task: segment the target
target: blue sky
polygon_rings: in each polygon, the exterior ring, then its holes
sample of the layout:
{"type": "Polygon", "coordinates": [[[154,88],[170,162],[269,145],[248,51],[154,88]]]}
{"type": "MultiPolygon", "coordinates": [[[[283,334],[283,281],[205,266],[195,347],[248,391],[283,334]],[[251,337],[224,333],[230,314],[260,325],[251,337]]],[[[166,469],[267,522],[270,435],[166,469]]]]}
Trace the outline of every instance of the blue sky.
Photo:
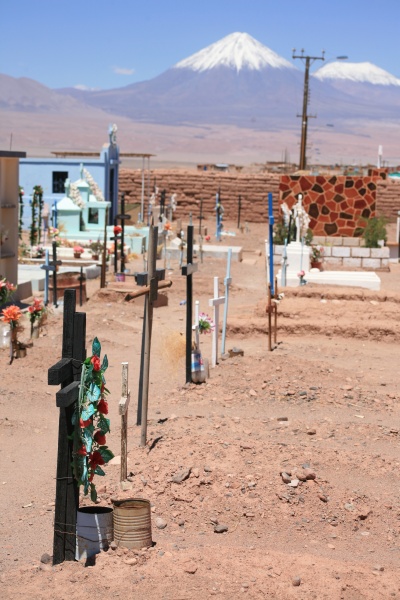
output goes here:
{"type": "Polygon", "coordinates": [[[1,32],[0,41],[0,72],[16,77],[29,77],[53,88],[80,85],[90,88],[113,88],[152,78],[176,63],[210,44],[235,31],[246,32],[285,58],[290,60],[293,47],[305,49],[308,54],[318,55],[325,48],[327,60],[339,55],[348,55],[350,62],[369,61],[400,78],[400,0],[386,0],[380,3],[372,0],[211,0],[120,0],[116,1],[94,0],[14,0],[2,3],[0,11],[1,32]]]}

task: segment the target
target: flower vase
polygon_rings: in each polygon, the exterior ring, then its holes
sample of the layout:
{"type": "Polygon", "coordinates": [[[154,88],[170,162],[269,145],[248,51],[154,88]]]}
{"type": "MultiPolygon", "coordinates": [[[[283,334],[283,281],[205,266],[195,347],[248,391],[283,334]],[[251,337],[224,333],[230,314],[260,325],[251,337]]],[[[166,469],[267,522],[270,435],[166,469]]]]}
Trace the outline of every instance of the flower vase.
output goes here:
{"type": "Polygon", "coordinates": [[[322,261],[311,261],[311,268],[316,268],[320,270],[322,270],[322,261]]]}
{"type": "Polygon", "coordinates": [[[38,339],[39,337],[39,324],[33,325],[32,323],[31,328],[31,339],[38,339]]]}
{"type": "Polygon", "coordinates": [[[81,257],[81,253],[74,252],[74,258],[76,259],[80,259],[81,257]]]}
{"type": "Polygon", "coordinates": [[[92,257],[92,260],[98,261],[99,259],[99,254],[94,254],[96,253],[92,254],[91,259],[92,257]]]}

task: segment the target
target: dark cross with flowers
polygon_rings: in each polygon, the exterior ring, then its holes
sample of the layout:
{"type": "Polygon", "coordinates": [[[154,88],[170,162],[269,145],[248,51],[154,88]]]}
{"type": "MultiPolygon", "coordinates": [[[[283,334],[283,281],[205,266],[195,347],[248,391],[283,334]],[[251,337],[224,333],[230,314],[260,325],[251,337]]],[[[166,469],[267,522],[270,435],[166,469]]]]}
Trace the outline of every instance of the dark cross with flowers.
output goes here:
{"type": "Polygon", "coordinates": [[[65,290],[64,297],[63,330],[62,343],[62,359],[48,369],[48,385],[61,385],[61,389],[56,394],[56,406],[60,409],[59,422],[57,465],[53,551],[53,564],[59,564],[66,560],[75,561],[76,531],[76,519],[79,502],[79,488],[72,472],[73,452],[73,436],[74,432],[73,419],[78,398],[82,364],[86,357],[85,341],[86,335],[86,314],[82,312],[76,312],[76,290],[65,290]]]}
{"type": "Polygon", "coordinates": [[[192,279],[193,273],[198,270],[198,264],[193,262],[193,234],[194,226],[190,224],[187,228],[187,264],[182,266],[182,275],[186,277],[186,383],[190,383],[192,378],[191,373],[192,333],[193,305],[193,284],[192,279]]]}
{"type": "Polygon", "coordinates": [[[114,220],[114,229],[113,227],[114,236],[109,239],[114,242],[114,273],[117,273],[118,269],[118,244],[120,239],[120,235],[122,231],[122,227],[121,226],[117,224],[117,217],[115,217],[114,220]]]}

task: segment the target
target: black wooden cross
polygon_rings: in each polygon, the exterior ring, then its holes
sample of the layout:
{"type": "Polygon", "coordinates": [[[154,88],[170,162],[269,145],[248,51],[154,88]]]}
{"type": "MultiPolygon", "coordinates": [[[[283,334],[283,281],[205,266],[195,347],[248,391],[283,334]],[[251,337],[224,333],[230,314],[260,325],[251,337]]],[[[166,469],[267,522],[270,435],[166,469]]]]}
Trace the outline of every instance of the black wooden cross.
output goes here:
{"type": "Polygon", "coordinates": [[[57,299],[57,266],[61,265],[62,261],[57,259],[57,244],[54,240],[52,243],[52,261],[45,261],[47,262],[39,267],[44,270],[46,275],[45,282],[46,289],[45,290],[45,305],[48,306],[48,288],[49,276],[50,272],[53,273],[53,303],[56,308],[58,306],[57,299]]]}
{"type": "Polygon", "coordinates": [[[121,192],[121,213],[116,215],[115,219],[121,221],[122,230],[120,240],[121,238],[121,254],[120,273],[124,273],[125,269],[125,265],[126,259],[125,261],[124,244],[124,234],[125,220],[131,220],[131,215],[125,213],[125,192],[121,192]]]}
{"type": "Polygon", "coordinates": [[[76,518],[79,505],[79,489],[72,472],[73,433],[74,429],[72,419],[78,398],[82,364],[86,357],[85,341],[86,337],[86,314],[82,312],[76,312],[76,290],[65,290],[64,297],[62,351],[62,359],[48,370],[48,385],[61,385],[61,389],[56,394],[56,406],[60,408],[59,423],[56,486],[53,552],[53,564],[59,564],[66,560],[71,561],[75,560],[76,534],[76,518]]]}
{"type": "Polygon", "coordinates": [[[186,383],[191,383],[191,361],[192,339],[192,323],[193,299],[192,288],[193,290],[192,277],[193,273],[198,270],[198,263],[193,264],[193,235],[194,225],[188,225],[187,230],[187,264],[182,266],[182,275],[186,277],[186,287],[187,291],[186,298],[186,383]]]}

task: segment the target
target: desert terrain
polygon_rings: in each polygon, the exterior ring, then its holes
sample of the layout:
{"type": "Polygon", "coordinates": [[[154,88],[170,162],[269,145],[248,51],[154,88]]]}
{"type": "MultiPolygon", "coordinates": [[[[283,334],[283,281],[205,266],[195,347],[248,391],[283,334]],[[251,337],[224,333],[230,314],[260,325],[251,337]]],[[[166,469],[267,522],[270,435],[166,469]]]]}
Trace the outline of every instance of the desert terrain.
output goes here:
{"type": "MultiPolygon", "coordinates": [[[[267,351],[266,285],[264,246],[266,226],[250,223],[250,232],[223,238],[222,244],[243,245],[243,262],[233,262],[226,349],[241,348],[245,355],[220,360],[204,385],[186,384],[182,342],[185,331],[185,283],[176,261],[171,263],[168,305],[154,310],[147,447],[139,448],[140,430],[135,424],[143,307],[142,301],[125,301],[123,293],[99,290],[99,280],[88,280],[88,301],[82,309],[87,313],[87,347],[89,355],[93,338],[98,337],[111,365],[107,372],[111,425],[108,445],[118,457],[120,450],[118,403],[121,393],[121,362],[128,361],[131,396],[128,436],[128,482],[120,489],[118,464],[108,464],[105,478],[97,478],[100,505],[112,506],[112,498],[142,497],[151,501],[153,547],[135,551],[112,547],[86,562],[66,562],[53,568],[50,558],[52,551],[58,420],[54,387],[47,386],[47,371],[61,356],[62,310],[50,309],[46,326],[25,357],[9,365],[7,348],[0,350],[1,501],[0,506],[0,598],[7,600],[82,600],[93,597],[180,600],[255,598],[337,600],[383,600],[400,598],[399,402],[398,377],[400,326],[400,269],[397,263],[379,274],[382,284],[379,293],[356,288],[307,286],[283,290],[285,295],[278,308],[278,344],[272,352],[267,351]],[[188,477],[176,484],[171,478],[185,470],[188,477]]],[[[212,316],[208,301],[213,295],[213,276],[220,276],[220,292],[227,265],[223,260],[205,259],[193,277],[194,296],[203,311],[212,316]]],[[[202,356],[211,358],[211,338],[201,336],[202,356]]],[[[131,272],[144,268],[141,258],[129,262],[131,272]]],[[[28,337],[28,320],[21,338],[28,337]]]]}

